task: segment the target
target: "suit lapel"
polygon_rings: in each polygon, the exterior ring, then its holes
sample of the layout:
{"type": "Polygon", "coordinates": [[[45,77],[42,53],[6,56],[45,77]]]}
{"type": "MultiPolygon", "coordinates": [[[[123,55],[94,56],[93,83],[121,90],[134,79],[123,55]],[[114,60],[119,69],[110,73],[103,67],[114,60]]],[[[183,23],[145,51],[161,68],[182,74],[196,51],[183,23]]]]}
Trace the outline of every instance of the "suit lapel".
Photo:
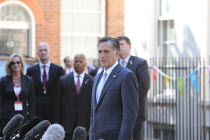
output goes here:
{"type": "Polygon", "coordinates": [[[43,93],[41,86],[42,88],[41,77],[40,78],[41,74],[39,65],[38,63],[35,67],[34,73],[35,71],[35,75],[36,76],[32,77],[36,79],[34,81],[36,82],[33,84],[38,84],[38,87],[40,87],[40,89],[43,93]]]}
{"type": "Polygon", "coordinates": [[[134,60],[134,57],[132,56],[130,56],[130,58],[127,64],[126,68],[131,69],[133,66],[134,61],[133,63],[134,60]]]}
{"type": "Polygon", "coordinates": [[[54,67],[52,63],[50,63],[49,71],[48,75],[49,75],[48,79],[48,83],[50,83],[52,80],[53,79],[54,67]]]}
{"type": "Polygon", "coordinates": [[[75,85],[73,72],[70,72],[68,78],[69,84],[67,85],[70,85],[75,94],[76,92],[76,85],[75,85]]]}
{"type": "Polygon", "coordinates": [[[80,89],[80,93],[78,94],[82,95],[84,92],[83,91],[85,88],[89,80],[86,75],[87,74],[85,74],[82,85],[80,89]]]}
{"type": "Polygon", "coordinates": [[[8,79],[9,85],[8,83],[9,87],[9,90],[13,91],[11,92],[13,95],[14,96],[17,98],[15,94],[14,87],[13,80],[12,76],[8,76],[9,80],[8,79]]]}
{"type": "Polygon", "coordinates": [[[19,97],[22,96],[23,92],[24,94],[24,90],[25,88],[23,87],[27,87],[27,84],[23,75],[21,77],[21,91],[19,95],[19,97]]]}
{"type": "Polygon", "coordinates": [[[91,92],[93,93],[92,96],[93,94],[92,101],[93,102],[95,109],[97,105],[96,97],[96,94],[97,86],[99,82],[99,80],[103,72],[103,70],[101,73],[96,75],[94,79],[93,91],[91,92]]]}
{"type": "Polygon", "coordinates": [[[99,99],[98,103],[97,107],[98,106],[106,93],[106,92],[110,86],[111,86],[114,81],[118,76],[121,69],[122,68],[120,64],[118,64],[113,70],[110,74],[107,80],[106,81],[106,82],[103,88],[99,99]]]}

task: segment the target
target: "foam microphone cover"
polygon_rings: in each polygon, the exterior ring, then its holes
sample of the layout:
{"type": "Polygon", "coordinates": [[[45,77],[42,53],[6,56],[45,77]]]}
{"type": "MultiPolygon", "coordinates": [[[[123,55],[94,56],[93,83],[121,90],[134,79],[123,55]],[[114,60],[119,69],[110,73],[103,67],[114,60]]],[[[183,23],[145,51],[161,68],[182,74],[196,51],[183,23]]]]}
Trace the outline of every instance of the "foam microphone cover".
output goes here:
{"type": "Polygon", "coordinates": [[[75,128],[73,135],[73,139],[71,140],[86,140],[87,136],[87,133],[85,128],[83,127],[79,126],[75,128]]]}
{"type": "Polygon", "coordinates": [[[18,130],[18,134],[17,134],[11,139],[14,140],[19,140],[17,139],[22,140],[24,138],[25,134],[29,131],[41,121],[41,119],[39,117],[35,116],[34,118],[26,123],[18,130]]]}
{"type": "Polygon", "coordinates": [[[26,134],[24,140],[35,140],[38,139],[36,140],[40,139],[50,125],[51,125],[49,121],[48,120],[44,120],[39,123],[34,127],[27,133],[26,134]]]}
{"type": "Polygon", "coordinates": [[[47,130],[44,134],[42,138],[42,140],[64,140],[65,134],[64,128],[60,125],[58,124],[51,124],[53,125],[49,126],[47,130]]]}
{"type": "Polygon", "coordinates": [[[17,115],[13,116],[11,120],[7,123],[2,132],[4,136],[4,137],[8,138],[12,136],[15,132],[17,129],[18,131],[18,129],[21,125],[24,119],[25,118],[21,115],[19,114],[15,114],[17,115]]]}

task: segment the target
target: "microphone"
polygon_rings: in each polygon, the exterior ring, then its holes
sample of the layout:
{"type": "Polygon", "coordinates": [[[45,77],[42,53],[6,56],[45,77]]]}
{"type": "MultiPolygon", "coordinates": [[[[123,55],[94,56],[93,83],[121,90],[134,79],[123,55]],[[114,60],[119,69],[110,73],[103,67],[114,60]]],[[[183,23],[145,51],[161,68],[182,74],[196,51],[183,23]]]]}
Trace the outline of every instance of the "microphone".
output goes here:
{"type": "Polygon", "coordinates": [[[26,134],[24,139],[22,140],[40,140],[42,136],[50,125],[51,125],[49,121],[48,120],[44,120],[40,122],[27,133],[26,134]]]}
{"type": "Polygon", "coordinates": [[[58,124],[51,124],[53,125],[49,126],[47,130],[44,134],[41,140],[64,140],[65,134],[64,128],[60,125],[58,124]]]}
{"type": "Polygon", "coordinates": [[[87,136],[87,133],[85,128],[80,126],[77,126],[74,131],[73,135],[73,139],[71,140],[86,140],[87,136]]]}
{"type": "Polygon", "coordinates": [[[18,134],[17,134],[10,139],[12,140],[22,140],[27,132],[30,130],[42,120],[38,117],[36,116],[31,120],[29,121],[25,124],[18,130],[18,134]]]}
{"type": "Polygon", "coordinates": [[[11,137],[15,132],[21,125],[24,119],[24,117],[22,115],[18,114],[16,114],[16,115],[12,117],[12,118],[6,125],[2,131],[3,135],[4,135],[3,138],[4,139],[11,137]]]}

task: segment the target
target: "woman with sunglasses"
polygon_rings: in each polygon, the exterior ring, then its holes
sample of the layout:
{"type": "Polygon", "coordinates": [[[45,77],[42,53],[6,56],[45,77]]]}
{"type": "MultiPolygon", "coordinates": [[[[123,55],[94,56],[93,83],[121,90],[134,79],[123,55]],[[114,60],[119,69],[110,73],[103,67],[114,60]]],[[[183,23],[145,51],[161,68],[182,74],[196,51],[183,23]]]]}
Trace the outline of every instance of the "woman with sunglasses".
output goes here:
{"type": "Polygon", "coordinates": [[[7,123],[15,114],[19,114],[23,115],[24,118],[24,122],[33,118],[35,110],[35,105],[34,87],[32,78],[26,75],[24,75],[24,60],[20,55],[16,54],[12,54],[9,58],[8,62],[6,63],[6,67],[5,67],[7,75],[1,78],[0,83],[0,124],[2,129],[7,123]]]}

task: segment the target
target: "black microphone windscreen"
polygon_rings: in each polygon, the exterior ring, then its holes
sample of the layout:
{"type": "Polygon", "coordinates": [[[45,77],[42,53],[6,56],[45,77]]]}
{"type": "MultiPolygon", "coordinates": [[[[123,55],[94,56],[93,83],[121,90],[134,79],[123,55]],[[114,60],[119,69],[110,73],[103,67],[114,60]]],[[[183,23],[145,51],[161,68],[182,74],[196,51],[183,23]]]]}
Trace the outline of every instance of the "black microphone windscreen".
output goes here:
{"type": "Polygon", "coordinates": [[[49,126],[47,130],[44,134],[42,138],[42,140],[64,140],[65,134],[64,128],[60,125],[58,124],[51,124],[53,125],[49,126]]]}
{"type": "Polygon", "coordinates": [[[75,128],[73,135],[73,139],[71,140],[86,140],[87,136],[87,133],[85,128],[83,127],[79,126],[75,128]]]}
{"type": "Polygon", "coordinates": [[[20,128],[18,132],[20,136],[23,136],[30,130],[40,122],[41,122],[41,119],[38,117],[34,117],[33,119],[29,121],[20,128]]]}
{"type": "Polygon", "coordinates": [[[2,132],[5,138],[6,137],[11,137],[15,132],[21,125],[24,119],[24,117],[22,115],[18,114],[16,114],[16,115],[12,117],[12,119],[7,123],[2,132]]]}
{"type": "Polygon", "coordinates": [[[35,116],[34,118],[26,123],[18,130],[18,134],[15,135],[12,139],[12,140],[23,139],[23,138],[27,132],[31,130],[34,126],[38,124],[41,120],[39,117],[35,116]]]}
{"type": "Polygon", "coordinates": [[[49,121],[48,120],[44,120],[39,123],[34,127],[27,133],[26,134],[24,140],[31,140],[40,139],[50,125],[51,125],[49,121]]]}

